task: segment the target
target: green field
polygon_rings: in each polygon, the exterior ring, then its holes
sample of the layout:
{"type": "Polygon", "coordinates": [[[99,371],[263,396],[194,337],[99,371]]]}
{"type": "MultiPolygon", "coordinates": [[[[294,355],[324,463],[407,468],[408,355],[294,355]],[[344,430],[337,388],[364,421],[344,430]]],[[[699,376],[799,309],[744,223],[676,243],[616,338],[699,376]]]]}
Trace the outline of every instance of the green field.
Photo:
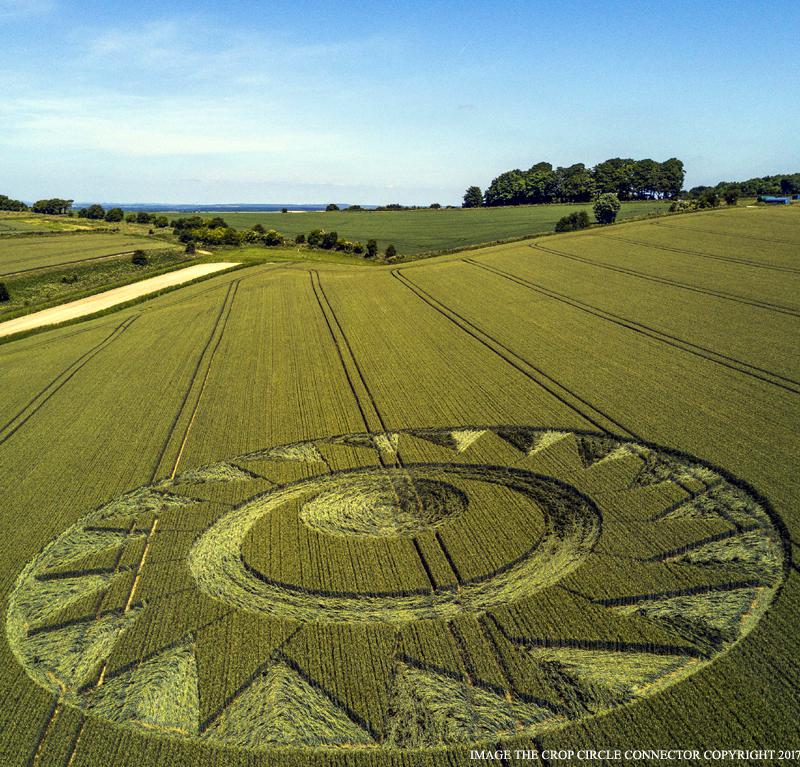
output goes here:
{"type": "Polygon", "coordinates": [[[130,254],[135,250],[161,249],[165,248],[165,241],[151,237],[118,233],[67,233],[43,236],[32,236],[0,237],[0,278],[20,273],[93,261],[123,253],[130,254]]]}
{"type": "Polygon", "coordinates": [[[20,234],[31,233],[89,232],[109,228],[113,226],[103,221],[90,220],[65,216],[57,216],[43,215],[26,212],[25,213],[0,211],[0,237],[12,236],[20,234]]]}
{"type": "MultiPolygon", "coordinates": [[[[427,209],[402,211],[320,212],[283,213],[257,212],[208,213],[203,215],[221,215],[229,225],[239,229],[247,229],[258,223],[292,238],[299,233],[307,233],[314,229],[335,230],[343,238],[364,243],[371,238],[377,239],[381,252],[392,242],[402,256],[433,253],[485,243],[521,238],[552,231],[557,220],[572,211],[584,209],[592,215],[590,204],[542,205],[467,209],[427,209]]],[[[670,203],[662,201],[623,203],[619,216],[620,220],[666,213],[670,203]]],[[[169,212],[170,217],[189,214],[169,212]]]]}
{"type": "MultiPolygon", "coordinates": [[[[741,208],[650,220],[386,266],[321,263],[254,264],[113,313],[0,345],[0,537],[4,542],[0,581],[5,629],[0,640],[0,764],[30,767],[276,767],[459,767],[470,762],[470,748],[696,749],[798,747],[800,572],[800,500],[796,464],[800,383],[800,207],[785,209],[741,208]]],[[[461,226],[471,211],[372,214],[264,214],[234,223],[359,219],[399,234],[412,221],[404,247],[421,250],[528,233],[542,221],[505,227],[502,218],[527,211],[496,210],[484,228],[461,226]]],[[[481,760],[496,766],[564,763],[510,758],[481,760]]]]}

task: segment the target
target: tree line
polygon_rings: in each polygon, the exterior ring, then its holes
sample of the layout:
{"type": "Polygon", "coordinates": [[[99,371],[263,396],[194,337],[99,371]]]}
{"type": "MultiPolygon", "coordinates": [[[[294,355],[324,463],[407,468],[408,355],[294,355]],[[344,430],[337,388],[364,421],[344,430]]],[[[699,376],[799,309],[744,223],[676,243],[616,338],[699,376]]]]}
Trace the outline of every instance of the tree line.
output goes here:
{"type": "MultiPolygon", "coordinates": [[[[292,243],[325,250],[333,250],[362,256],[366,258],[375,259],[379,257],[378,242],[374,239],[369,239],[365,244],[348,240],[339,236],[338,232],[315,229],[307,234],[301,233],[297,234],[292,241],[274,229],[267,230],[262,224],[257,223],[247,230],[240,231],[228,225],[223,218],[218,216],[208,219],[196,215],[176,219],[170,222],[173,232],[180,242],[186,243],[188,252],[196,252],[196,245],[215,246],[226,245],[230,246],[251,245],[279,246],[292,243]]],[[[383,256],[387,261],[395,258],[397,254],[394,244],[389,244],[384,251],[383,256]]]]}
{"type": "Polygon", "coordinates": [[[714,193],[722,198],[728,193],[735,193],[739,196],[746,197],[757,197],[761,195],[789,195],[800,194],[800,173],[792,173],[752,178],[744,181],[723,181],[713,186],[697,186],[689,190],[689,197],[698,198],[709,193],[714,193]]]}
{"type": "Polygon", "coordinates": [[[555,168],[549,162],[538,162],[527,170],[516,169],[500,173],[483,193],[478,185],[469,187],[464,195],[462,207],[587,202],[602,194],[614,194],[621,200],[643,200],[675,197],[682,191],[685,173],[682,161],[673,157],[661,163],[650,159],[611,158],[590,168],[582,163],[555,168]]]}

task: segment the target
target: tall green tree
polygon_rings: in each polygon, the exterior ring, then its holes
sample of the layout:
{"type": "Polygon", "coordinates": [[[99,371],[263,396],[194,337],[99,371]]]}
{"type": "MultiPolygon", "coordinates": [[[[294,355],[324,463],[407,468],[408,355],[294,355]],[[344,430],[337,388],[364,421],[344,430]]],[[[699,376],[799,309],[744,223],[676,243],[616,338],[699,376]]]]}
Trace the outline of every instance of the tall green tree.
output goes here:
{"type": "Polygon", "coordinates": [[[28,206],[24,202],[13,199],[5,195],[0,195],[0,210],[7,211],[14,211],[19,212],[28,210],[28,206]]]}
{"type": "Polygon", "coordinates": [[[556,198],[562,202],[587,202],[592,199],[595,187],[593,175],[581,162],[568,167],[560,167],[555,170],[556,186],[556,198]]]}
{"type": "Polygon", "coordinates": [[[469,186],[466,191],[463,198],[462,207],[466,208],[481,207],[483,204],[483,195],[479,186],[469,186]]]}
{"type": "Polygon", "coordinates": [[[55,198],[37,200],[31,208],[32,212],[53,215],[65,215],[72,205],[73,200],[69,199],[55,198]]]}
{"type": "Polygon", "coordinates": [[[102,220],[105,216],[106,211],[101,205],[97,204],[91,204],[86,210],[86,218],[97,220],[102,220]]]}
{"type": "Polygon", "coordinates": [[[685,173],[683,162],[676,158],[671,158],[659,164],[660,166],[658,176],[659,181],[658,190],[663,197],[669,198],[673,198],[678,196],[683,188],[685,173]]]}
{"type": "Polygon", "coordinates": [[[484,198],[487,206],[499,206],[523,204],[526,200],[526,190],[525,175],[519,168],[501,174],[493,180],[485,192],[484,198]]]}
{"type": "Polygon", "coordinates": [[[610,224],[614,222],[621,207],[618,197],[613,194],[607,193],[599,196],[594,205],[594,212],[597,222],[603,224],[610,224]]]}

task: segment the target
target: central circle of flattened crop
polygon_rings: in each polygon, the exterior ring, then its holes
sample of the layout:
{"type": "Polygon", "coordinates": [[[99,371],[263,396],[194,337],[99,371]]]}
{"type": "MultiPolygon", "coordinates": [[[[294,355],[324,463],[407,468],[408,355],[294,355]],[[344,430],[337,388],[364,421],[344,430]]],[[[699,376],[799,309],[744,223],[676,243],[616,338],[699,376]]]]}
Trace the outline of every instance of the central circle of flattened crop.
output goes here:
{"type": "Polygon", "coordinates": [[[189,554],[189,567],[200,589],[208,595],[242,610],[301,621],[403,623],[414,620],[452,618],[465,612],[478,614],[552,585],[579,566],[599,537],[601,517],[595,504],[566,483],[526,471],[501,467],[449,464],[411,465],[398,469],[371,469],[339,472],[297,483],[257,496],[223,517],[198,540],[189,554]],[[439,523],[457,520],[468,529],[466,490],[491,510],[503,503],[525,519],[527,533],[516,537],[515,548],[496,552],[490,568],[465,574],[441,547],[442,540],[433,529],[439,523]],[[300,544],[292,554],[302,558],[307,550],[310,564],[317,544],[313,535],[342,537],[348,526],[357,529],[335,560],[329,563],[331,572],[352,570],[353,556],[372,562],[374,579],[357,589],[338,589],[329,582],[301,582],[285,576],[274,550],[279,545],[270,534],[273,523],[296,513],[311,537],[298,533],[300,544]],[[399,569],[397,564],[411,560],[417,563],[416,578],[386,587],[379,571],[399,569]],[[367,540],[399,536],[404,533],[404,547],[377,551],[367,540]],[[440,582],[437,566],[454,576],[447,582],[440,582]]]}
{"type": "Polygon", "coordinates": [[[345,475],[304,504],[299,514],[300,519],[310,528],[322,533],[344,535],[385,537],[413,534],[440,524],[445,520],[464,511],[468,503],[465,493],[448,483],[414,476],[408,470],[388,469],[382,472],[366,471],[360,475],[345,475]]]}

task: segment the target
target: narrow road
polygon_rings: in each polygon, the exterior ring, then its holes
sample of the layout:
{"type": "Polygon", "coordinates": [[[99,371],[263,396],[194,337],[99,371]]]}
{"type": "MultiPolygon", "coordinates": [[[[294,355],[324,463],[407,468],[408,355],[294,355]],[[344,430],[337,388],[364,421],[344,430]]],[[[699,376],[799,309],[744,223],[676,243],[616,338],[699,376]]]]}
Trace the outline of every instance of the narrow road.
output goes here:
{"type": "Polygon", "coordinates": [[[0,337],[66,321],[95,313],[142,296],[236,266],[237,262],[220,262],[199,264],[140,281],[16,318],[0,323],[0,337]]]}

